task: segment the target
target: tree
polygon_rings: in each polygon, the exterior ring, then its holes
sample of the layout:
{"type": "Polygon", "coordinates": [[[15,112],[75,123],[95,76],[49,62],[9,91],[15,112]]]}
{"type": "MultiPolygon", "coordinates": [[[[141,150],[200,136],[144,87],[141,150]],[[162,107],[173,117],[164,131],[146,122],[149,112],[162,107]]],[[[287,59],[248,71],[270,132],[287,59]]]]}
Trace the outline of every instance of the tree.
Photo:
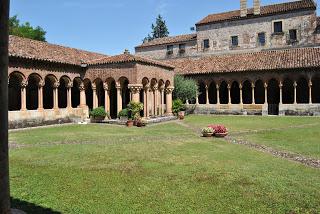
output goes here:
{"type": "Polygon", "coordinates": [[[179,75],[176,75],[174,79],[175,91],[174,89],[173,95],[174,99],[179,99],[183,101],[184,102],[186,102],[186,100],[190,100],[195,99],[198,93],[198,86],[196,81],[192,79],[189,79],[179,75]]]}
{"type": "Polygon", "coordinates": [[[166,27],[166,22],[161,15],[158,15],[157,19],[156,17],[156,23],[151,25],[152,30],[151,35],[149,33],[148,36],[144,38],[143,42],[148,42],[154,40],[152,39],[167,37],[169,36],[169,32],[167,26],[166,27]]]}
{"type": "Polygon", "coordinates": [[[35,28],[31,26],[29,22],[24,23],[20,24],[20,20],[16,17],[18,16],[14,16],[9,19],[9,34],[11,35],[15,35],[21,37],[32,39],[40,41],[46,41],[45,34],[46,36],[46,31],[45,31],[40,27],[39,26],[35,27],[35,28]]]}
{"type": "Polygon", "coordinates": [[[8,150],[8,29],[9,7],[9,0],[2,0],[0,6],[0,69],[0,125],[0,214],[10,214],[10,202],[9,179],[9,173],[8,150]]]}

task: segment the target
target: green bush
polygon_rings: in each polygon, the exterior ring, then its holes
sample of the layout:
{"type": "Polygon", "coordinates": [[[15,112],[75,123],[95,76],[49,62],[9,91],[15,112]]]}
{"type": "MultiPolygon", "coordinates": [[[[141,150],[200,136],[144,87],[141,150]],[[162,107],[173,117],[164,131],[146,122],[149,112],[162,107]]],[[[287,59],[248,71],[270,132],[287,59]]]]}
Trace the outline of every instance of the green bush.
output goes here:
{"type": "Polygon", "coordinates": [[[176,75],[174,79],[174,84],[175,90],[173,91],[173,95],[174,99],[180,99],[183,103],[187,101],[185,100],[191,100],[195,99],[198,93],[198,85],[196,81],[191,79],[189,79],[179,75],[176,75]]]}
{"type": "Polygon", "coordinates": [[[135,102],[131,101],[128,105],[128,111],[131,112],[131,115],[133,118],[135,120],[139,118],[140,118],[140,112],[144,109],[144,105],[140,102],[135,102]]]}
{"type": "Polygon", "coordinates": [[[94,108],[91,112],[90,110],[90,116],[94,118],[102,117],[106,117],[108,115],[107,112],[106,112],[104,107],[99,107],[95,109],[94,108]]]}
{"type": "Polygon", "coordinates": [[[124,109],[120,111],[118,115],[119,119],[121,117],[128,117],[129,115],[128,109],[124,109]]]}
{"type": "Polygon", "coordinates": [[[183,102],[181,101],[183,100],[177,99],[173,101],[173,105],[172,107],[173,113],[177,114],[177,113],[181,111],[185,111],[186,109],[186,108],[183,102]]]}

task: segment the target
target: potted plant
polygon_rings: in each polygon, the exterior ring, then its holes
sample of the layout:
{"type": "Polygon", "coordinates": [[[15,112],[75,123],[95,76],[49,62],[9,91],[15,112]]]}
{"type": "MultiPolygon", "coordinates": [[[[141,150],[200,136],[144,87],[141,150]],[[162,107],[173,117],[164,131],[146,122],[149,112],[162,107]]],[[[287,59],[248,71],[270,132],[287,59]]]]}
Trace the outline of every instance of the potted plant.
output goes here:
{"type": "Polygon", "coordinates": [[[177,99],[173,101],[173,104],[172,109],[174,114],[177,115],[180,120],[183,120],[185,116],[185,112],[186,108],[182,101],[183,100],[177,99]]]}
{"type": "Polygon", "coordinates": [[[222,138],[227,136],[228,134],[228,129],[223,125],[209,125],[208,127],[212,128],[214,130],[214,134],[216,137],[220,137],[222,138]]]}
{"type": "Polygon", "coordinates": [[[141,118],[140,113],[144,108],[143,104],[140,102],[135,102],[131,101],[128,105],[128,110],[131,114],[132,117],[134,121],[134,124],[137,125],[137,120],[141,118]]]}
{"type": "Polygon", "coordinates": [[[127,121],[128,120],[129,112],[128,114],[128,109],[125,109],[121,110],[118,114],[118,118],[122,121],[127,121]]]}
{"type": "Polygon", "coordinates": [[[214,133],[214,130],[210,127],[205,127],[207,128],[203,128],[201,132],[202,132],[203,137],[212,137],[214,133]]]}
{"type": "Polygon", "coordinates": [[[106,112],[104,107],[99,107],[94,109],[92,109],[94,110],[90,111],[90,114],[91,122],[95,122],[98,123],[103,121],[107,116],[109,119],[109,116],[107,112],[106,112]]]}
{"type": "Polygon", "coordinates": [[[133,122],[132,118],[129,118],[126,123],[127,127],[132,127],[134,124],[134,120],[133,122]]]}

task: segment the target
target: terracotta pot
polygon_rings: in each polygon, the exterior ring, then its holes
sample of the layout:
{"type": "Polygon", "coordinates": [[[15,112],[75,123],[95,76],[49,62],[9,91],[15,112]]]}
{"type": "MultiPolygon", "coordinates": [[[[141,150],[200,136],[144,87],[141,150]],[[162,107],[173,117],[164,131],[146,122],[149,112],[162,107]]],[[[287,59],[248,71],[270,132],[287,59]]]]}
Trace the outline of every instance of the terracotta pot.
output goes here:
{"type": "Polygon", "coordinates": [[[132,127],[134,125],[134,121],[130,120],[129,119],[126,123],[127,127],[132,127]]]}
{"type": "Polygon", "coordinates": [[[215,136],[219,138],[223,138],[227,136],[228,134],[228,132],[224,133],[215,133],[215,136]]]}
{"type": "Polygon", "coordinates": [[[182,111],[178,113],[178,118],[181,120],[183,120],[185,116],[185,112],[183,111],[182,111]]]}
{"type": "Polygon", "coordinates": [[[203,135],[203,137],[212,137],[213,135],[213,133],[202,133],[203,135]]]}

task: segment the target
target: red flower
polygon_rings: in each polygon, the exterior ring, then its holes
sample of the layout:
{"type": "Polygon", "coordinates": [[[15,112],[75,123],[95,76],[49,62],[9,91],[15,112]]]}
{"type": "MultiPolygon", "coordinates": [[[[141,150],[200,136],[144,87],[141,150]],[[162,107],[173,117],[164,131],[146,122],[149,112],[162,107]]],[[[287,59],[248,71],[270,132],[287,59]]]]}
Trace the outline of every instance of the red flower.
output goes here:
{"type": "Polygon", "coordinates": [[[209,125],[208,127],[212,128],[215,132],[216,133],[227,133],[228,132],[227,128],[223,125],[209,125]]]}

